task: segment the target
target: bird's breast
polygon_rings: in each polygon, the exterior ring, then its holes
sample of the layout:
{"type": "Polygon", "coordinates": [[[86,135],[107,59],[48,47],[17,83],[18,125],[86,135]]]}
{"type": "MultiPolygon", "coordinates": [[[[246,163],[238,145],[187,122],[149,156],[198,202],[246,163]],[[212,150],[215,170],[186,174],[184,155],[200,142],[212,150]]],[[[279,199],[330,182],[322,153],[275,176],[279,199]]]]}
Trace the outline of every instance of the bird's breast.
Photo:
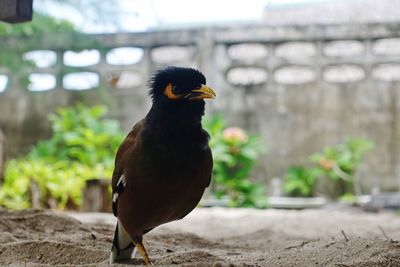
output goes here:
{"type": "Polygon", "coordinates": [[[132,168],[127,169],[127,188],[121,198],[130,198],[125,201],[121,201],[122,205],[127,205],[118,210],[123,210],[120,215],[122,220],[126,220],[127,227],[136,234],[140,234],[147,230],[167,222],[183,218],[192,210],[196,207],[202,196],[210,178],[212,165],[204,151],[191,151],[176,149],[156,154],[151,154],[149,157],[133,163],[132,168]]]}
{"type": "Polygon", "coordinates": [[[149,176],[165,180],[165,176],[168,176],[168,180],[173,179],[179,180],[202,171],[207,162],[206,163],[210,150],[208,144],[208,135],[201,134],[195,135],[190,135],[189,138],[165,134],[161,136],[155,135],[156,136],[143,137],[143,141],[139,146],[137,153],[136,164],[142,166],[141,169],[149,176]]]}
{"type": "Polygon", "coordinates": [[[169,148],[161,148],[154,151],[148,151],[146,156],[142,159],[142,165],[143,176],[147,179],[152,179],[167,182],[186,180],[190,180],[201,179],[201,174],[199,178],[197,175],[205,171],[206,165],[205,151],[200,149],[191,149],[175,147],[169,148]]]}

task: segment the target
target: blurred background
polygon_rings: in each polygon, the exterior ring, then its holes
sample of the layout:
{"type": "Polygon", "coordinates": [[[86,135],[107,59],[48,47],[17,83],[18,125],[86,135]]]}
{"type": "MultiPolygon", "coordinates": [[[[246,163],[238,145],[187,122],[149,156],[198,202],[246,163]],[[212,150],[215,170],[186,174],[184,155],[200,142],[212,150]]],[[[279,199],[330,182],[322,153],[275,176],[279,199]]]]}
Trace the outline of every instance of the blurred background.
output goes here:
{"type": "Polygon", "coordinates": [[[207,76],[207,83],[217,92],[217,99],[208,103],[204,126],[210,133],[215,166],[213,183],[202,204],[241,207],[281,207],[321,205],[330,200],[357,203],[370,200],[372,196],[382,196],[382,192],[399,192],[400,185],[400,3],[395,0],[255,0],[239,1],[217,0],[189,1],[167,0],[113,0],[107,1],[81,0],[35,0],[33,21],[22,24],[0,24],[0,206],[8,208],[53,208],[104,211],[109,209],[109,184],[116,149],[133,124],[145,116],[151,106],[146,82],[155,70],[168,64],[199,68],[207,76]],[[282,197],[296,197],[293,202],[282,197]],[[311,203],[302,198],[315,199],[311,203]]]}

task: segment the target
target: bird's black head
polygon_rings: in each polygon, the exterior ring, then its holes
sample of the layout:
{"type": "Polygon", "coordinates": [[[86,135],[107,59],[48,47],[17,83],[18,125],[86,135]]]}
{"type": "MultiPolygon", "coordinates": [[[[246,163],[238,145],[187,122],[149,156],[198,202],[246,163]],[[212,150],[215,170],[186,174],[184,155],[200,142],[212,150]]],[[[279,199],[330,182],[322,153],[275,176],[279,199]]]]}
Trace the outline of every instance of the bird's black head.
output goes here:
{"type": "Polygon", "coordinates": [[[205,98],[215,98],[215,94],[211,89],[206,86],[206,79],[202,73],[196,69],[190,68],[172,66],[168,66],[157,71],[151,79],[150,82],[150,94],[154,102],[166,100],[173,101],[192,101],[201,100],[205,98]]]}
{"type": "Polygon", "coordinates": [[[150,95],[153,101],[153,108],[168,115],[176,115],[182,117],[201,117],[204,113],[204,99],[209,98],[215,98],[215,94],[213,90],[205,85],[206,79],[202,73],[197,69],[173,66],[168,66],[157,71],[150,80],[150,95]]]}

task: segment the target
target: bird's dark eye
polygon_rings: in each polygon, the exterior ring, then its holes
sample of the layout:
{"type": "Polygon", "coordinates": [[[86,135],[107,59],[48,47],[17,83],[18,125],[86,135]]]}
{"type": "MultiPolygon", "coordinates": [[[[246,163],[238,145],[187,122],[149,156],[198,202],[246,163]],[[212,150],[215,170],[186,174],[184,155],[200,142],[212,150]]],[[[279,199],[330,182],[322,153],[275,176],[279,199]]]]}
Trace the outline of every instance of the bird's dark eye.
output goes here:
{"type": "Polygon", "coordinates": [[[172,87],[172,92],[177,95],[181,93],[182,91],[179,87],[175,86],[172,87]]]}

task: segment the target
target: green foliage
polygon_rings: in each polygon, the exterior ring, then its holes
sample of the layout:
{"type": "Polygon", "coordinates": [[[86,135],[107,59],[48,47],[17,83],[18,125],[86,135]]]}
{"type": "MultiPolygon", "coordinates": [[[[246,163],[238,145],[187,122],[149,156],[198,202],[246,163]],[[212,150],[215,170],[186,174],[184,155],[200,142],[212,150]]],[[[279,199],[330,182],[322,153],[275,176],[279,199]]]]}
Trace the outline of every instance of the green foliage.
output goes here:
{"type": "Polygon", "coordinates": [[[338,196],[348,193],[358,193],[355,186],[357,186],[355,179],[356,172],[360,165],[366,153],[373,149],[374,143],[368,139],[362,138],[349,138],[344,143],[334,147],[328,147],[321,153],[315,153],[310,158],[311,162],[315,163],[315,168],[320,172],[322,177],[327,177],[335,183],[338,196]]]}
{"type": "Polygon", "coordinates": [[[26,157],[9,161],[6,166],[4,183],[0,190],[0,205],[10,208],[19,209],[31,207],[31,197],[32,183],[37,183],[40,193],[40,206],[45,207],[54,207],[51,203],[55,203],[60,208],[70,207],[75,208],[82,204],[82,191],[87,179],[111,177],[115,152],[123,138],[117,122],[112,120],[104,119],[106,108],[102,106],[97,106],[90,108],[80,105],[76,107],[60,108],[57,112],[49,116],[52,125],[53,135],[49,140],[41,141],[34,147],[26,157]]]}
{"type": "Polygon", "coordinates": [[[331,179],[336,181],[340,179],[346,180],[346,175],[353,176],[363,159],[364,155],[374,147],[374,143],[372,141],[362,138],[350,138],[345,141],[344,145],[343,143],[335,147],[328,147],[321,153],[317,153],[313,154],[310,158],[311,162],[317,163],[318,168],[319,168],[331,179]]]}
{"type": "Polygon", "coordinates": [[[255,164],[260,154],[263,150],[258,136],[248,136],[241,128],[232,127],[227,129],[224,121],[221,116],[216,116],[210,119],[204,121],[204,128],[210,133],[211,137],[210,144],[213,154],[214,161],[213,178],[213,191],[218,199],[228,195],[231,207],[265,207],[265,201],[264,188],[258,184],[252,182],[248,179],[251,171],[255,164]]]}
{"type": "Polygon", "coordinates": [[[3,63],[8,63],[13,60],[19,62],[23,59],[17,58],[15,54],[37,49],[68,50],[80,51],[87,48],[96,49],[104,49],[104,46],[94,37],[88,34],[84,34],[76,30],[71,22],[55,18],[51,16],[35,12],[32,21],[20,24],[11,24],[0,22],[0,52],[2,56],[0,58],[0,66],[4,66],[8,67],[9,65],[3,63]],[[8,52],[12,57],[3,58],[8,52]]]}
{"type": "Polygon", "coordinates": [[[314,187],[317,177],[320,173],[317,169],[313,168],[299,167],[290,167],[284,178],[285,180],[284,188],[285,192],[287,192],[289,196],[298,197],[309,197],[313,196],[313,191],[314,187]]]}
{"type": "Polygon", "coordinates": [[[66,207],[75,208],[82,204],[82,191],[86,180],[99,177],[111,177],[111,169],[106,169],[103,165],[99,164],[90,167],[76,162],[60,161],[56,163],[50,163],[43,160],[35,160],[20,159],[8,161],[5,173],[5,181],[0,190],[0,205],[13,209],[22,209],[31,207],[31,200],[32,184],[36,183],[38,187],[40,196],[39,203],[41,207],[53,207],[52,202],[56,204],[58,208],[62,209],[66,207]]]}
{"type": "Polygon", "coordinates": [[[106,107],[102,106],[96,106],[88,108],[80,104],[75,107],[63,108],[59,109],[56,113],[50,115],[49,119],[51,123],[53,135],[50,140],[40,141],[30,152],[28,156],[31,160],[43,159],[49,162],[56,162],[64,160],[73,162],[77,162],[89,166],[94,166],[100,162],[107,168],[112,168],[114,163],[114,158],[115,152],[124,137],[120,129],[117,121],[103,118],[107,111],[106,107]]]}
{"type": "Polygon", "coordinates": [[[353,193],[349,192],[347,192],[345,193],[339,197],[339,200],[343,202],[351,203],[355,203],[356,199],[356,197],[353,193]]]}
{"type": "Polygon", "coordinates": [[[325,148],[322,152],[311,155],[310,161],[313,165],[309,168],[303,167],[290,167],[285,177],[284,189],[289,195],[296,196],[312,196],[313,191],[317,178],[327,178],[333,182],[335,186],[337,196],[340,197],[344,196],[345,199],[349,199],[352,194],[359,193],[356,189],[357,183],[355,176],[366,153],[370,151],[374,145],[372,141],[362,138],[349,138],[342,144],[335,146],[325,148]]]}
{"type": "Polygon", "coordinates": [[[0,37],[31,37],[37,34],[49,33],[70,32],[75,32],[73,25],[69,22],[65,20],[59,20],[53,17],[46,15],[38,13],[34,13],[32,22],[30,22],[15,24],[11,24],[3,22],[0,22],[0,37]]]}

